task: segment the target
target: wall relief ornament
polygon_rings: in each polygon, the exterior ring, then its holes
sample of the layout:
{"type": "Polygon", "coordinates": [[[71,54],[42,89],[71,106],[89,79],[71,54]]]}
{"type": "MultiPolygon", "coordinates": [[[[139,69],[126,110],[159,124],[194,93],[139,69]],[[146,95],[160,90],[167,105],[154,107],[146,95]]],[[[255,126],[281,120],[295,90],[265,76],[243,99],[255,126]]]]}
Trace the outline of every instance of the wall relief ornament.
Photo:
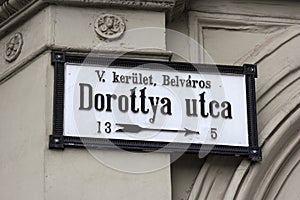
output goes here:
{"type": "Polygon", "coordinates": [[[21,33],[15,33],[10,39],[6,45],[5,58],[5,59],[7,62],[11,62],[15,60],[20,54],[22,49],[23,43],[23,38],[21,33]]]}
{"type": "Polygon", "coordinates": [[[105,14],[98,17],[95,22],[95,30],[98,35],[103,38],[108,39],[116,39],[120,37],[124,32],[126,27],[124,21],[118,16],[110,14],[105,14]]]}

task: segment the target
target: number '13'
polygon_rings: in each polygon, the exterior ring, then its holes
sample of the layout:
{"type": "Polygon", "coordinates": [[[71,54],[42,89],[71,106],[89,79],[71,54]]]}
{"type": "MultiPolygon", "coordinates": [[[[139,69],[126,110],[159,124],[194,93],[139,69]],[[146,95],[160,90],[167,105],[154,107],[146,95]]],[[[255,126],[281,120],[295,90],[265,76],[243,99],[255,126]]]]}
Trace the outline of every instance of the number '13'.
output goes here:
{"type": "MultiPolygon", "coordinates": [[[[105,122],[104,125],[104,129],[105,133],[111,133],[111,123],[109,122],[105,122]]],[[[101,133],[101,127],[102,129],[101,122],[100,121],[96,122],[98,123],[98,129],[97,133],[101,133]]]]}

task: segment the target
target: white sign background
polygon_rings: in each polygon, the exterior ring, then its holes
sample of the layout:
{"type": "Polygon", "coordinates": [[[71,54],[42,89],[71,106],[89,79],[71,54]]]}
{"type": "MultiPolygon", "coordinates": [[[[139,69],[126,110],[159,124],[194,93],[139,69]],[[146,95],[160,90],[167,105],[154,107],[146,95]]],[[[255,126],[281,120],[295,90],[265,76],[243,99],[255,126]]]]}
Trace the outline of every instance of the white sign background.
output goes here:
{"type": "MultiPolygon", "coordinates": [[[[219,145],[240,146],[249,147],[248,138],[247,112],[245,78],[244,75],[224,74],[208,74],[196,72],[176,71],[165,66],[166,70],[149,69],[151,66],[146,69],[141,67],[137,68],[110,68],[106,66],[96,66],[90,65],[86,66],[66,63],[65,68],[64,120],[64,136],[70,136],[114,139],[171,142],[219,145]],[[112,100],[112,112],[98,111],[94,108],[94,97],[96,93],[107,94],[126,95],[129,100],[129,108],[128,112],[121,112],[118,107],[118,100],[112,100]],[[222,111],[221,104],[224,100],[230,102],[232,109],[232,119],[216,118],[209,116],[205,118],[200,115],[200,111],[199,94],[205,92],[206,113],[209,111],[209,102],[215,100],[219,102],[220,108],[214,111],[222,111]],[[179,77],[186,80],[190,77],[191,80],[197,80],[210,81],[211,88],[202,88],[198,87],[194,88],[183,86],[176,87],[169,85],[163,85],[163,75],[167,75],[171,78],[179,77]],[[133,72],[148,77],[152,74],[154,85],[117,83],[113,83],[113,72],[119,75],[132,75],[133,72]],[[149,119],[153,117],[149,96],[157,97],[161,98],[166,97],[171,100],[171,107],[172,115],[164,115],[160,112],[161,104],[158,105],[154,123],[150,123],[149,119]],[[93,90],[93,107],[89,110],[79,110],[80,104],[80,83],[88,84],[92,86],[93,90]],[[136,113],[131,112],[130,107],[130,90],[136,86],[136,107],[140,109],[140,90],[146,87],[145,93],[146,97],[146,106],[150,111],[146,114],[140,112],[136,113]],[[154,131],[144,130],[137,133],[115,132],[122,127],[115,124],[130,124],[137,125],[143,128],[155,129],[154,131]],[[187,116],[186,111],[186,99],[197,99],[197,111],[198,117],[187,116]],[[182,130],[187,129],[199,132],[201,134],[186,134],[182,132],[158,131],[163,129],[172,130],[182,130]],[[105,133],[105,122],[111,123],[111,133],[105,133]],[[96,70],[100,72],[105,71],[103,76],[105,82],[99,80],[96,70]],[[217,134],[217,138],[211,137],[212,128],[216,130],[217,134]],[[100,121],[100,127],[101,133],[98,132],[100,121]]],[[[88,101],[88,96],[85,92],[84,99],[85,105],[88,101]]]]}

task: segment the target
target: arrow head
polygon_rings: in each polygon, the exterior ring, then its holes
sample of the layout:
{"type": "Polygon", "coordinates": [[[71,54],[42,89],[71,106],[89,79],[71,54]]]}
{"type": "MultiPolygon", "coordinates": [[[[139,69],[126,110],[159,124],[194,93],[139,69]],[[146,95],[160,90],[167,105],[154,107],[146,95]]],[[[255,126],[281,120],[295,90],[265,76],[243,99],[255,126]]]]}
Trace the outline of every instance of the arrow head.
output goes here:
{"type": "Polygon", "coordinates": [[[200,135],[200,132],[195,131],[185,128],[185,132],[184,136],[192,135],[195,134],[200,135]]]}

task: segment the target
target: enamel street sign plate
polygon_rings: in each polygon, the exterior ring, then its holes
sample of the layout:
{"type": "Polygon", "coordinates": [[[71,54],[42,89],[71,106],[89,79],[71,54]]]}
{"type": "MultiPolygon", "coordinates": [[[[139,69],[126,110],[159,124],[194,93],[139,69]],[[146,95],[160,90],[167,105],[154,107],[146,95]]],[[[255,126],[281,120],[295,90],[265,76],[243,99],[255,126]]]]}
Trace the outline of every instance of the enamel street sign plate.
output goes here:
{"type": "Polygon", "coordinates": [[[237,66],[207,65],[185,63],[139,60],[111,59],[106,58],[88,57],[66,54],[62,52],[52,52],[52,61],[55,68],[55,77],[54,120],[53,133],[50,137],[50,148],[62,148],[72,146],[77,146],[103,148],[121,148],[129,150],[179,152],[201,152],[238,155],[248,156],[253,159],[261,159],[260,150],[257,144],[256,111],[255,100],[255,88],[256,66],[252,65],[237,66]]]}

